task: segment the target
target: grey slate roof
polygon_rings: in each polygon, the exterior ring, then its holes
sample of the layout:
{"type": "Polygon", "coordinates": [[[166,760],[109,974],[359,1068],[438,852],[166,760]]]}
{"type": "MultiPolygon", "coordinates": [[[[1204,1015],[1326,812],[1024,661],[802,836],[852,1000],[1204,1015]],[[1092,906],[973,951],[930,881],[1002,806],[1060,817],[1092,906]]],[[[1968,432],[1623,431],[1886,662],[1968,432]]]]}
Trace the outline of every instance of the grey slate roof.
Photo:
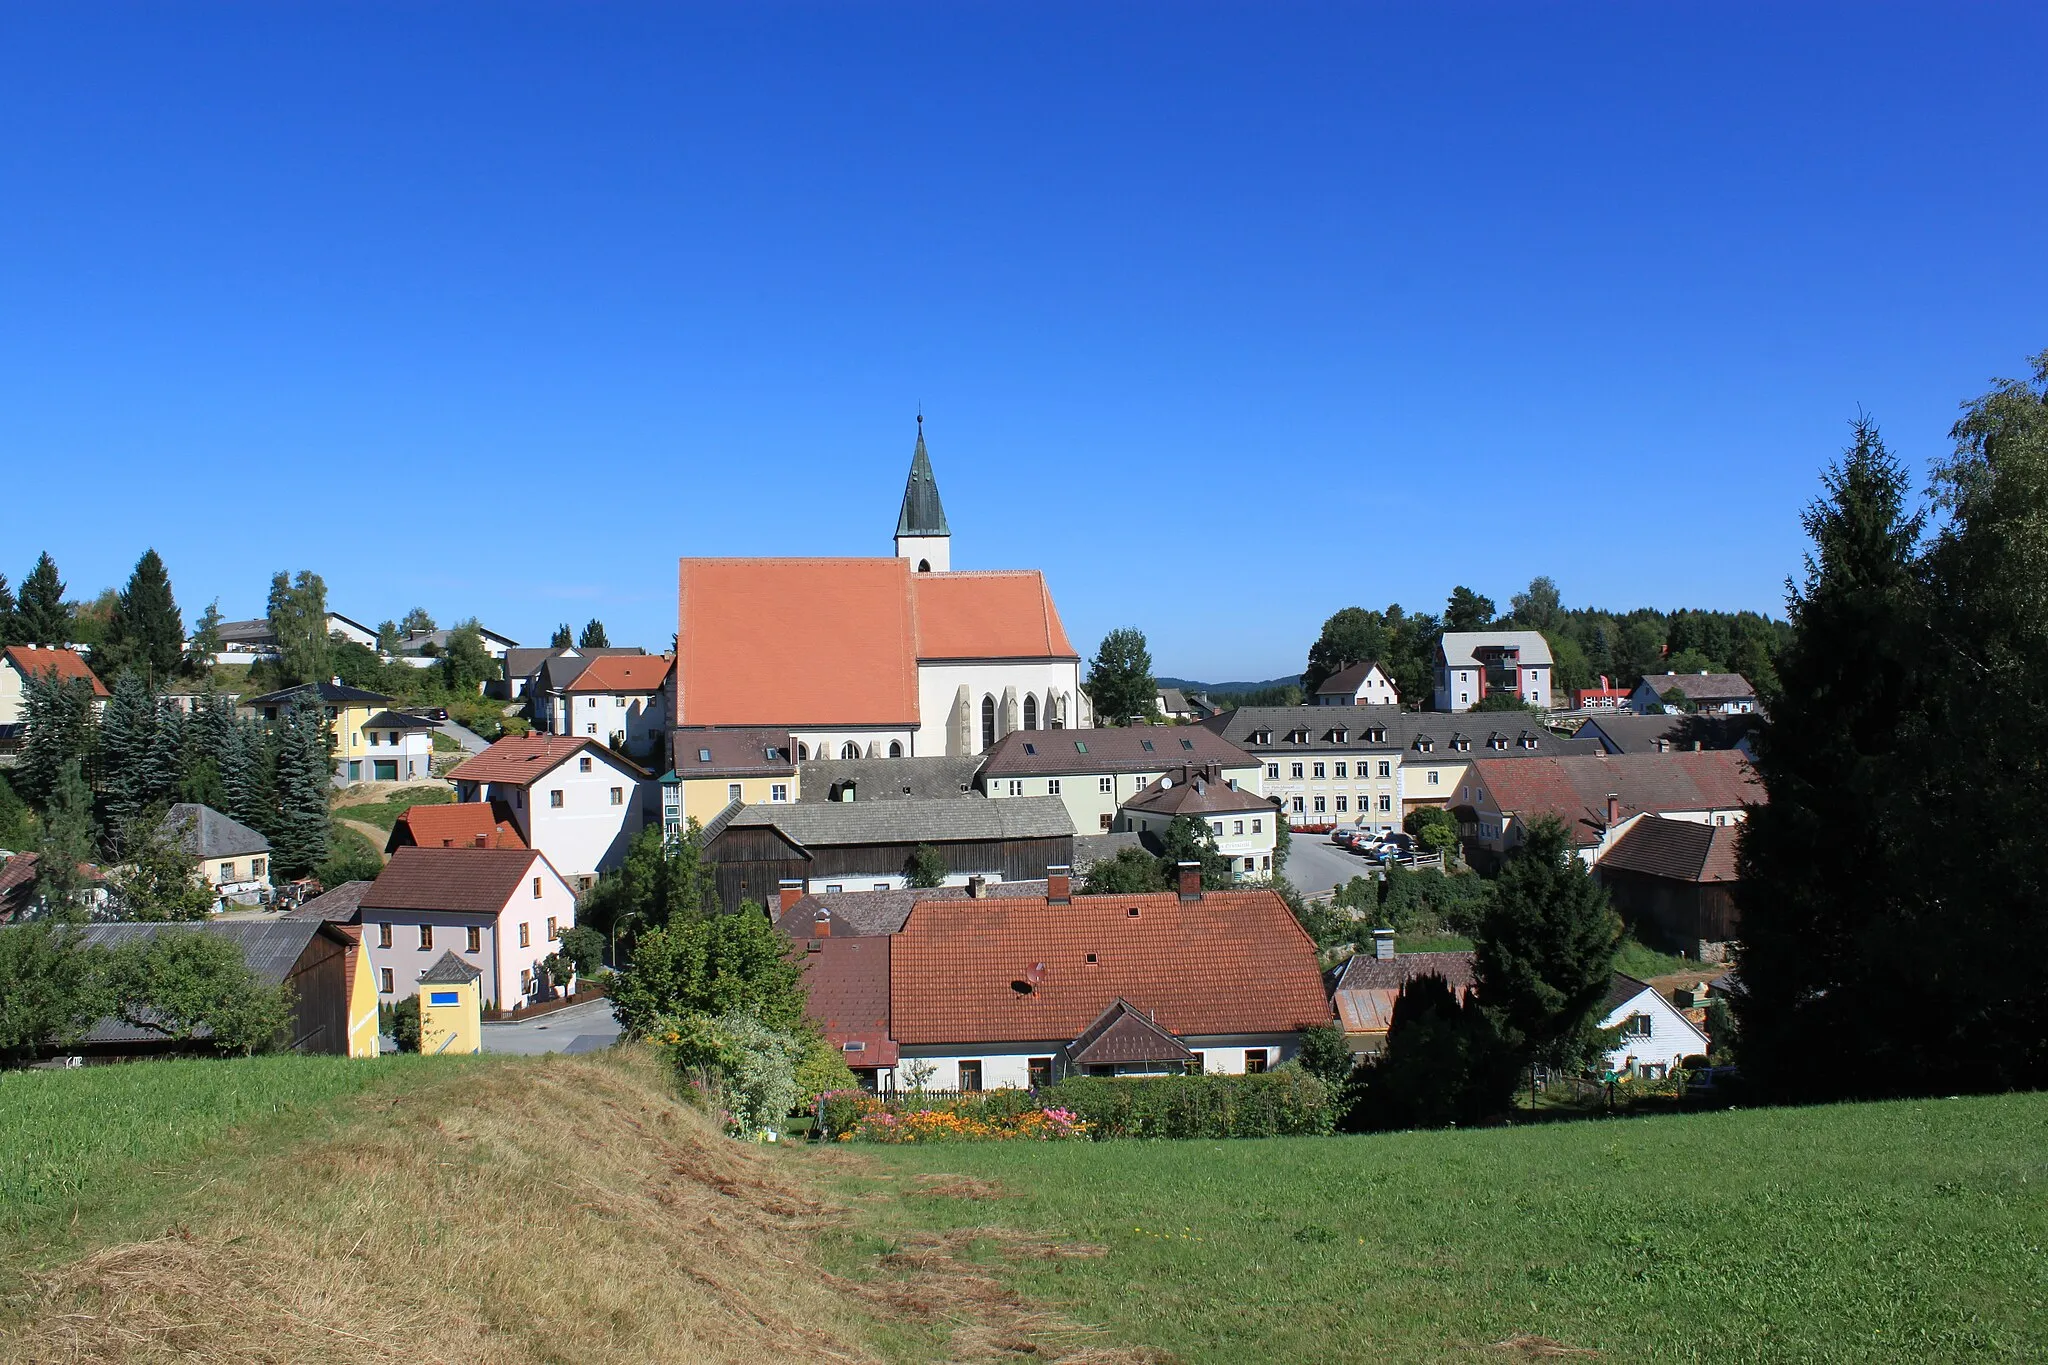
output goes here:
{"type": "Polygon", "coordinates": [[[1699,714],[1685,715],[1637,715],[1626,711],[1589,718],[1576,733],[1575,738],[1601,743],[1611,753],[1633,754],[1646,752],[1736,748],[1762,724],[1762,717],[1756,714],[1730,715],[1699,714]]]}
{"type": "Polygon", "coordinates": [[[388,710],[378,712],[365,722],[365,728],[376,729],[438,729],[438,723],[424,717],[388,710]]]}
{"type": "Polygon", "coordinates": [[[950,534],[926,448],[920,415],[915,448],[895,534],[899,536],[935,535],[946,536],[950,534]]]}
{"type": "Polygon", "coordinates": [[[1638,686],[1647,685],[1659,698],[1675,689],[1689,700],[1696,702],[1755,698],[1755,692],[1749,681],[1740,674],[1703,672],[1687,673],[1666,672],[1659,674],[1645,674],[1638,686]]]}
{"type": "Polygon", "coordinates": [[[1595,741],[1562,738],[1525,713],[1467,713],[1417,712],[1385,705],[1338,707],[1304,705],[1292,707],[1239,707],[1198,724],[1266,761],[1291,755],[1373,751],[1438,762],[1480,757],[1551,757],[1602,752],[1595,741]],[[1304,731],[1305,743],[1294,743],[1289,736],[1304,731]],[[1375,732],[1385,732],[1382,739],[1371,739],[1375,732]],[[1257,737],[1269,731],[1270,742],[1257,737]]]}
{"type": "MultiPolygon", "coordinates": [[[[142,940],[170,934],[195,933],[224,938],[239,947],[251,972],[266,986],[281,984],[322,926],[319,921],[296,921],[280,917],[272,919],[158,923],[104,923],[79,926],[80,941],[89,946],[110,949],[142,940]]],[[[111,1018],[101,1019],[87,1034],[84,1041],[97,1043],[159,1042],[164,1036],[153,1030],[139,1029],[111,1018]]]]}
{"type": "Polygon", "coordinates": [[[973,795],[974,782],[982,762],[980,756],[937,756],[893,759],[811,760],[801,763],[801,803],[838,801],[846,784],[852,782],[856,801],[961,798],[979,799],[973,795]]]}
{"type": "Polygon", "coordinates": [[[286,913],[283,918],[288,921],[304,921],[347,923],[358,919],[362,899],[375,883],[370,880],[358,880],[344,883],[286,913]]]}
{"type": "Polygon", "coordinates": [[[443,953],[441,957],[418,978],[420,984],[464,984],[479,980],[483,974],[480,969],[462,959],[451,950],[443,953]]]}
{"type": "Polygon", "coordinates": [[[1111,833],[1077,836],[1074,842],[1073,871],[1076,876],[1081,876],[1097,861],[1114,858],[1122,848],[1144,848],[1141,835],[1135,832],[1115,832],[1111,833]]]}
{"type": "Polygon", "coordinates": [[[1441,637],[1439,648],[1440,656],[1447,665],[1453,667],[1478,667],[1473,651],[1493,647],[1511,647],[1519,650],[1521,665],[1550,665],[1554,662],[1547,642],[1540,631],[1520,630],[1490,630],[1473,632],[1448,632],[1441,637]]]}
{"type": "Polygon", "coordinates": [[[724,828],[773,827],[800,846],[934,843],[1068,837],[1076,832],[1064,803],[1059,797],[988,798],[978,796],[963,798],[749,805],[733,815],[724,828]]]}
{"type": "Polygon", "coordinates": [[[185,854],[203,858],[221,858],[270,853],[269,840],[259,832],[205,805],[190,803],[178,803],[171,806],[161,827],[185,854]]]}
{"type": "Polygon", "coordinates": [[[330,681],[304,684],[244,699],[242,705],[247,706],[300,704],[316,698],[325,704],[356,703],[390,704],[394,699],[386,695],[330,681]]]}
{"type": "MultiPolygon", "coordinates": [[[[512,647],[506,651],[503,668],[506,679],[526,678],[535,673],[548,658],[562,654],[564,650],[553,647],[512,647]]],[[[610,655],[639,655],[645,652],[641,647],[578,647],[573,650],[585,664],[592,658],[610,655]]]]}

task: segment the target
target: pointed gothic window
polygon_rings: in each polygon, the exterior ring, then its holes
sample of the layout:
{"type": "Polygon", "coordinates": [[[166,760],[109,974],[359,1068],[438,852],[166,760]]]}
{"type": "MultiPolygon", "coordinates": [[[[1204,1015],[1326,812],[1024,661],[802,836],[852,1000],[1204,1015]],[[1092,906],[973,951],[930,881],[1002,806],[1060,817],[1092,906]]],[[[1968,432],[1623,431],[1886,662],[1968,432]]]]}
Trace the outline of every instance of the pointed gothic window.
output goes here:
{"type": "Polygon", "coordinates": [[[985,695],[981,705],[982,749],[992,748],[996,741],[996,702],[992,695],[985,695]]]}
{"type": "Polygon", "coordinates": [[[842,760],[851,760],[861,758],[860,746],[853,742],[847,742],[842,745],[840,756],[842,760]]]}
{"type": "Polygon", "coordinates": [[[903,747],[900,741],[891,741],[888,753],[890,758],[899,758],[903,757],[903,747]]]}
{"type": "Polygon", "coordinates": [[[922,573],[927,573],[931,572],[931,566],[928,559],[921,559],[918,564],[917,568],[917,572],[922,573]]]}
{"type": "Polygon", "coordinates": [[[1038,702],[1035,695],[1027,694],[1023,704],[1023,729],[1030,731],[1038,730],[1038,702]]]}

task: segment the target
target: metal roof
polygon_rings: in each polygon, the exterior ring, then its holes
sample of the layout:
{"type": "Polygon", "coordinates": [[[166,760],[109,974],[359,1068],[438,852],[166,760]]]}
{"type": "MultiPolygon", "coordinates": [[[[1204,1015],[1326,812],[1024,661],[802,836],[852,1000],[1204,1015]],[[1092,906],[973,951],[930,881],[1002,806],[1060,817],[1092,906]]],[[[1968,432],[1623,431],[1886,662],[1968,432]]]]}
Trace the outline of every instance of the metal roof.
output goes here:
{"type": "Polygon", "coordinates": [[[896,532],[896,536],[950,536],[949,530],[925,444],[920,416],[912,464],[907,480],[896,532]]]}

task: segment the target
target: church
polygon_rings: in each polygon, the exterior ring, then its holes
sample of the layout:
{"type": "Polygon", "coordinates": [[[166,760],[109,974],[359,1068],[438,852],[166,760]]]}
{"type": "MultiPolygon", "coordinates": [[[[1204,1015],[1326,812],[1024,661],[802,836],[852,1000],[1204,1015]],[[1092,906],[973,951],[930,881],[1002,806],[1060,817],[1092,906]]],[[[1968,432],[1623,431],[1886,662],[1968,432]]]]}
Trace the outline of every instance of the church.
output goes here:
{"type": "Polygon", "coordinates": [[[922,416],[889,558],[684,558],[680,560],[674,707],[678,753],[687,751],[689,730],[766,729],[789,734],[797,758],[965,756],[983,752],[1012,731],[1090,727],[1093,718],[1080,685],[1080,659],[1065,632],[1042,574],[1037,570],[953,571],[951,536],[923,435],[922,416]]]}

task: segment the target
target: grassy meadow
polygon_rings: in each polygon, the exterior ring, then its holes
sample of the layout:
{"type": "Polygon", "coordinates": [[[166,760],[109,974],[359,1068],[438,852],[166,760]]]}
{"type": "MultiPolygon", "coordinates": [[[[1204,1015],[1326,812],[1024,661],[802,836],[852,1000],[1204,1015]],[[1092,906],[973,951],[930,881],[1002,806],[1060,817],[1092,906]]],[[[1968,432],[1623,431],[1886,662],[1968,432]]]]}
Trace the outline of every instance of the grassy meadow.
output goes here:
{"type": "Polygon", "coordinates": [[[1023,1294],[1106,1330],[1109,1341],[1156,1347],[1187,1363],[1503,1359],[1502,1342],[1537,1356],[1559,1346],[1629,1361],[2008,1360],[2048,1358],[2048,1096],[2028,1095],[1545,1125],[1513,1129],[1235,1142],[1035,1144],[869,1148],[901,1197],[861,1199],[862,1230],[842,1251],[867,1258],[936,1228],[1024,1231],[1106,1247],[1105,1257],[1024,1261],[1003,1273],[1023,1294]]]}
{"type": "Polygon", "coordinates": [[[377,800],[345,801],[334,808],[336,815],[375,826],[386,831],[393,828],[398,817],[414,805],[432,805],[453,803],[454,791],[444,783],[410,787],[397,791],[377,800]]]}

